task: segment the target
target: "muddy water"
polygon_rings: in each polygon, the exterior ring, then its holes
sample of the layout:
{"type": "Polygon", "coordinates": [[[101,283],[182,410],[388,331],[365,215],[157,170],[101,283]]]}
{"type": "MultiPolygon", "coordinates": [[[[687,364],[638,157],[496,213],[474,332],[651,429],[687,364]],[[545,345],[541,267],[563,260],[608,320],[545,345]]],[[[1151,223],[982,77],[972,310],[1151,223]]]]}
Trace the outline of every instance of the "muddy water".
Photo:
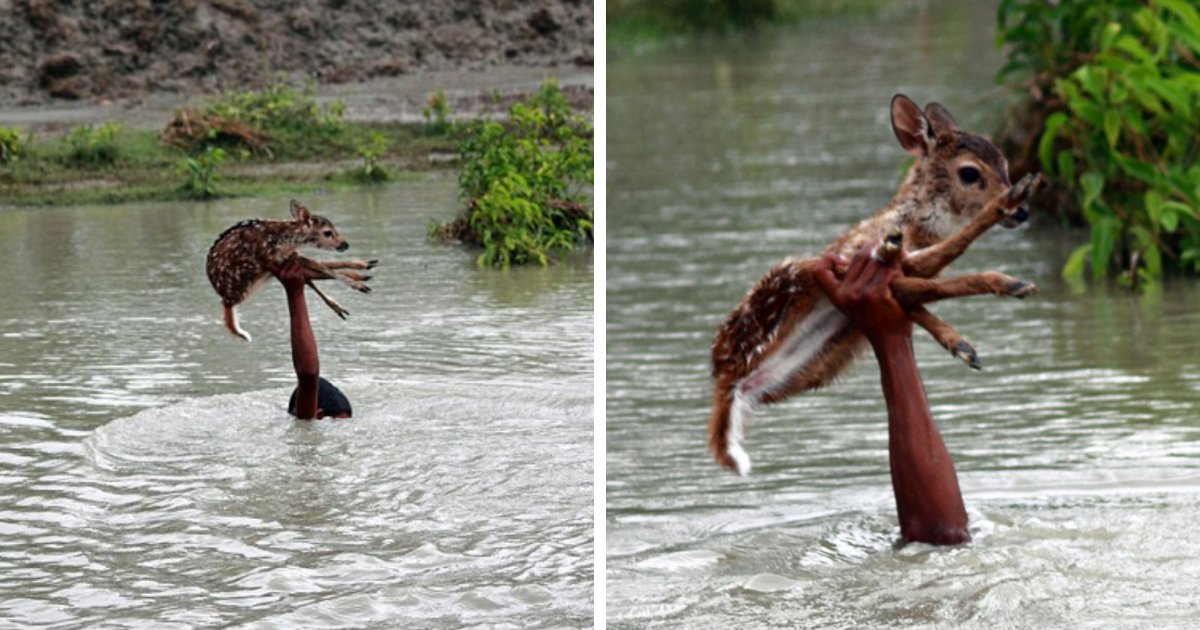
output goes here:
{"type": "Polygon", "coordinates": [[[217,232],[240,218],[285,214],[287,198],[177,204],[7,210],[0,218],[0,510],[0,626],[109,627],[466,627],[590,626],[592,617],[592,342],[592,269],[590,253],[552,268],[481,273],[465,251],[432,245],[425,239],[425,221],[453,212],[453,180],[435,176],[369,192],[306,197],[309,206],[334,219],[355,253],[381,259],[371,296],[331,286],[329,292],[352,312],[344,323],[310,295],[309,303],[324,375],[344,389],[355,409],[354,420],[299,422],[284,410],[293,383],[283,293],[270,283],[241,312],[255,343],[241,344],[222,331],[217,299],[203,274],[203,257],[217,232]]]}
{"type": "Polygon", "coordinates": [[[715,329],[756,278],[785,256],[817,252],[837,234],[887,201],[898,179],[903,156],[887,125],[887,104],[894,91],[946,104],[969,130],[996,113],[996,101],[981,100],[1000,61],[992,47],[992,9],[947,2],[913,13],[894,11],[878,19],[831,21],[734,40],[706,41],[613,62],[609,69],[609,249],[607,257],[607,616],[613,627],[934,627],[1192,627],[1200,621],[1200,536],[1200,322],[1200,284],[1179,279],[1142,298],[1117,289],[1074,292],[1057,273],[1080,235],[1044,225],[988,233],[952,270],[996,269],[1039,283],[1042,294],[1022,302],[977,297],[934,306],[979,348],[985,371],[970,372],[919,332],[915,343],[932,410],[957,465],[975,542],[949,549],[897,544],[898,529],[888,473],[886,418],[875,364],[862,361],[853,375],[829,389],[757,411],[746,445],[756,468],[744,481],[718,469],[705,449],[704,426],[709,410],[708,348],[715,329]]]}

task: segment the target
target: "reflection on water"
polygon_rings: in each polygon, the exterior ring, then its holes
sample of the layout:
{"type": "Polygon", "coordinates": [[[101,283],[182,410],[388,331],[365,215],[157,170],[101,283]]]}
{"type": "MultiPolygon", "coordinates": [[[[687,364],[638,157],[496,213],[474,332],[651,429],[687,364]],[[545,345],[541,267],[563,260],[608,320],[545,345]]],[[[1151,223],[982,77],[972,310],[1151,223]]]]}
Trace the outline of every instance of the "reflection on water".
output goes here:
{"type": "Polygon", "coordinates": [[[705,450],[704,425],[709,412],[708,350],[713,333],[755,279],[785,256],[818,252],[837,234],[887,201],[896,186],[904,156],[888,127],[887,104],[895,91],[946,104],[965,129],[988,130],[983,121],[1000,108],[995,100],[982,101],[1000,61],[992,47],[994,7],[950,2],[909,5],[876,19],[830,21],[738,39],[710,40],[609,65],[609,250],[607,256],[607,615],[613,627],[639,628],[658,621],[669,627],[1046,627],[1181,626],[1200,616],[1195,602],[1200,546],[1189,534],[1200,512],[1200,285],[1170,280],[1159,294],[1139,296],[1102,288],[1075,294],[1057,274],[1080,235],[1036,227],[993,231],[977,242],[951,273],[993,269],[1038,282],[1043,292],[1023,302],[974,297],[933,307],[976,345],[986,369],[973,373],[919,332],[915,343],[933,413],[957,464],[975,540],[964,548],[895,547],[898,531],[887,465],[886,418],[875,365],[865,362],[841,384],[758,411],[745,443],[756,465],[750,478],[739,480],[719,469],[705,450]]]}
{"type": "Polygon", "coordinates": [[[287,199],[5,211],[0,226],[0,293],[0,467],[0,625],[57,624],[62,627],[209,627],[243,623],[264,627],[338,627],[589,626],[592,618],[592,268],[588,254],[556,268],[479,272],[468,253],[427,243],[424,222],[452,212],[452,181],[436,177],[374,191],[305,198],[308,206],[332,219],[351,244],[350,254],[381,259],[369,297],[331,286],[329,292],[352,312],[344,323],[315,299],[308,299],[324,375],[346,391],[357,414],[353,420],[306,423],[289,420],[284,407],[293,382],[283,293],[269,284],[241,309],[242,324],[256,336],[253,344],[239,343],[222,330],[219,300],[204,277],[203,257],[216,234],[239,218],[285,215],[287,199]]]}

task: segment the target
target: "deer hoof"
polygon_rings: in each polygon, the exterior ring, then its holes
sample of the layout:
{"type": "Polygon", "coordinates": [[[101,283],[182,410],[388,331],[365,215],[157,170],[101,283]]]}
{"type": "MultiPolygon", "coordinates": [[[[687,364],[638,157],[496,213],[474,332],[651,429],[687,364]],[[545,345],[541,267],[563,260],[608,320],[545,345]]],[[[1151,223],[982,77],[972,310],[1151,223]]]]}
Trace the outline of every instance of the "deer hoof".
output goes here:
{"type": "Polygon", "coordinates": [[[1044,180],[1041,174],[1028,173],[1008,190],[1008,199],[1014,206],[1019,205],[1028,200],[1035,190],[1038,185],[1044,180]]]}
{"type": "Polygon", "coordinates": [[[981,370],[982,366],[975,349],[968,343],[964,341],[956,345],[952,352],[953,356],[961,360],[974,370],[981,370]]]}
{"type": "Polygon", "coordinates": [[[371,259],[373,260],[368,260],[366,263],[366,269],[372,269],[376,267],[378,263],[378,259],[371,259]]]}
{"type": "Polygon", "coordinates": [[[1009,285],[1006,290],[1009,296],[1022,299],[1031,295],[1036,295],[1038,291],[1038,287],[1033,282],[1018,281],[1009,285]]]}

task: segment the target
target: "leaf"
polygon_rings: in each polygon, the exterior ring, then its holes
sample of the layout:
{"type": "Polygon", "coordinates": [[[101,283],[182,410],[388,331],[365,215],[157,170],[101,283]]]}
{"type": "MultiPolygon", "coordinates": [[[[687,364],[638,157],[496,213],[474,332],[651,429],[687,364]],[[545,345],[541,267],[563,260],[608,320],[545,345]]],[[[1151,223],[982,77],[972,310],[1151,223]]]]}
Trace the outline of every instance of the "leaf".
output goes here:
{"type": "Polygon", "coordinates": [[[1104,186],[1104,177],[1098,173],[1090,171],[1083,174],[1080,179],[1080,183],[1083,189],[1084,194],[1080,205],[1085,208],[1090,206],[1099,198],[1104,186]]]}
{"type": "Polygon", "coordinates": [[[1064,279],[1071,280],[1077,280],[1083,277],[1084,264],[1092,248],[1092,244],[1085,244],[1076,248],[1069,257],[1062,270],[1061,274],[1064,279]]]}
{"type": "Polygon", "coordinates": [[[1069,185],[1075,181],[1075,173],[1076,165],[1074,156],[1068,151],[1060,151],[1057,157],[1057,171],[1061,176],[1063,181],[1069,185]]]}
{"type": "Polygon", "coordinates": [[[1163,203],[1163,197],[1157,190],[1151,189],[1145,192],[1143,204],[1151,221],[1156,227],[1159,223],[1163,213],[1162,209],[1163,203]]]}
{"type": "Polygon", "coordinates": [[[1106,138],[1110,147],[1115,148],[1120,132],[1121,123],[1120,116],[1117,110],[1113,109],[1108,109],[1104,115],[1104,130],[1106,138]]]}
{"type": "Polygon", "coordinates": [[[1048,171],[1053,171],[1053,165],[1051,157],[1059,129],[1070,120],[1066,113],[1060,111],[1050,115],[1046,120],[1041,138],[1039,141],[1038,151],[1039,159],[1043,168],[1048,171]]]}
{"type": "Polygon", "coordinates": [[[1113,218],[1105,218],[1092,225],[1092,249],[1091,264],[1093,281],[1100,281],[1106,276],[1107,270],[1121,227],[1119,222],[1113,218]]]}

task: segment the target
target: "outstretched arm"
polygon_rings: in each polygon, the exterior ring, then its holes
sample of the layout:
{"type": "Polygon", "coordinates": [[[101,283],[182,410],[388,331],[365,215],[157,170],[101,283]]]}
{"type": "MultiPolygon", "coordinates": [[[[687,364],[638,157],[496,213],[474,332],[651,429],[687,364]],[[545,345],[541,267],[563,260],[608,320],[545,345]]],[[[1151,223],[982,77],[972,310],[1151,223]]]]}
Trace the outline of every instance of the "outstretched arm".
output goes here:
{"type": "Polygon", "coordinates": [[[274,274],[284,287],[286,293],[291,323],[292,358],[298,381],[297,403],[295,410],[296,417],[300,419],[315,419],[318,413],[318,391],[319,365],[317,348],[310,322],[304,293],[306,274],[297,257],[293,256],[284,263],[274,274]]]}
{"type": "Polygon", "coordinates": [[[898,265],[880,263],[871,257],[872,244],[859,251],[849,265],[844,278],[839,281],[833,271],[841,262],[831,255],[824,258],[814,277],[828,297],[864,334],[871,343],[880,366],[882,386],[889,414],[889,459],[902,536],[905,540],[938,544],[956,544],[970,541],[966,514],[952,461],[932,418],[911,345],[912,322],[892,294],[888,284],[901,273],[898,265]]]}

